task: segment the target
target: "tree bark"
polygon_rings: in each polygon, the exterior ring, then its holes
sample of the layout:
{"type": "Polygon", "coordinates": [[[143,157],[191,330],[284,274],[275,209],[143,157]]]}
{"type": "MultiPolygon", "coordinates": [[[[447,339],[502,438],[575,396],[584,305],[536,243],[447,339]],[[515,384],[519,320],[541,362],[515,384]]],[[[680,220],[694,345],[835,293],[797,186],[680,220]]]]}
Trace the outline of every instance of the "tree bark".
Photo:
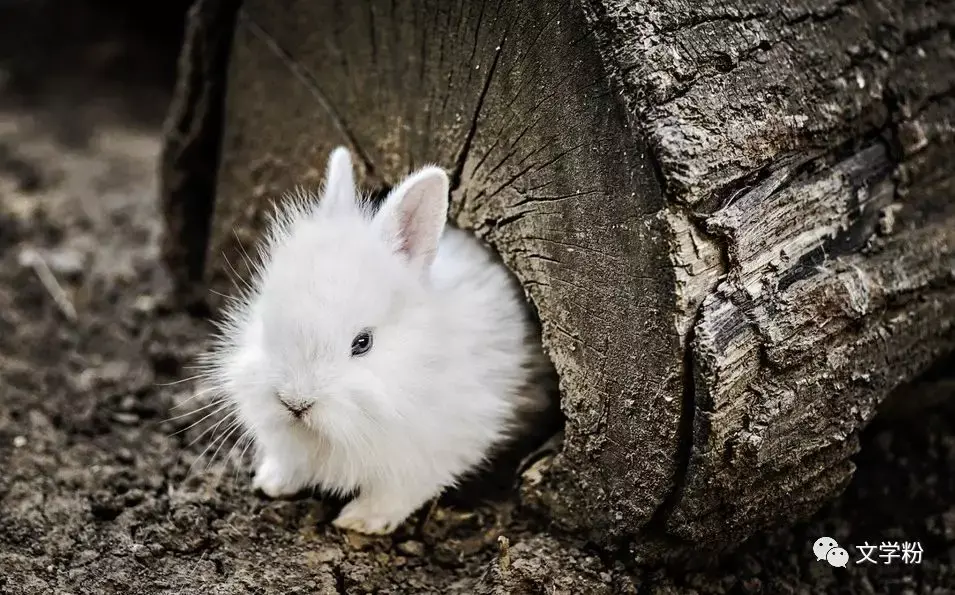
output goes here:
{"type": "Polygon", "coordinates": [[[208,246],[213,212],[222,127],[222,108],[226,86],[225,74],[229,59],[235,18],[241,0],[196,0],[189,10],[173,99],[164,128],[164,144],[160,162],[161,208],[165,225],[166,239],[163,243],[163,257],[173,274],[179,288],[189,293],[188,302],[201,301],[206,291],[202,285],[206,264],[205,254],[208,246]]]}
{"type": "MultiPolygon", "coordinates": [[[[223,133],[209,240],[203,251],[188,231],[199,210],[168,209],[171,246],[186,249],[173,268],[188,286],[187,263],[204,267],[204,285],[227,290],[232,263],[255,244],[266,206],[296,185],[318,185],[329,149],[346,143],[357,155],[365,187],[383,190],[415,166],[438,162],[454,174],[451,219],[495,247],[523,284],[543,323],[545,346],[559,373],[566,424],[563,448],[525,473],[522,497],[567,530],[581,532],[605,546],[628,547],[638,560],[675,552],[732,545],[763,526],[802,517],[839,492],[850,478],[857,437],[885,396],[955,347],[955,56],[955,0],[927,3],[896,0],[640,2],[615,0],[506,2],[245,0],[239,11],[229,57],[223,133]]],[[[181,190],[205,172],[171,168],[181,190]]]]}

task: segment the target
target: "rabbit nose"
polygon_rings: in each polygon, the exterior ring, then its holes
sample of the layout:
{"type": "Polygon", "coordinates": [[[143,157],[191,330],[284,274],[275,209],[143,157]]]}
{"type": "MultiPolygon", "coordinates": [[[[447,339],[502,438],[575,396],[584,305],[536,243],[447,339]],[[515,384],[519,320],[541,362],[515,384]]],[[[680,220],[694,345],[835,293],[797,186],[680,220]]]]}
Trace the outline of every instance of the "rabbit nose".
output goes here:
{"type": "Polygon", "coordinates": [[[296,419],[300,419],[311,407],[311,403],[301,402],[295,402],[284,399],[280,399],[283,404],[286,408],[296,419]]]}

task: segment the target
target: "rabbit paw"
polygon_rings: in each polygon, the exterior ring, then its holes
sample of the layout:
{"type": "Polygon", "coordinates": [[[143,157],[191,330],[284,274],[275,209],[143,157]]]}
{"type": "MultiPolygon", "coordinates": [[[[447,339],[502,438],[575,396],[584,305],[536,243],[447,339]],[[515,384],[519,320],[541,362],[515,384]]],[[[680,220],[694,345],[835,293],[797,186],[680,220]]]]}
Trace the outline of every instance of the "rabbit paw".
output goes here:
{"type": "Polygon", "coordinates": [[[332,524],[338,528],[364,534],[375,535],[387,535],[393,532],[416,508],[403,506],[398,502],[368,496],[364,497],[360,495],[346,505],[332,524]]]}
{"type": "Polygon", "coordinates": [[[305,487],[304,483],[296,479],[289,469],[284,468],[273,459],[265,458],[257,468],[253,481],[253,487],[271,498],[280,498],[293,495],[305,487]]]}

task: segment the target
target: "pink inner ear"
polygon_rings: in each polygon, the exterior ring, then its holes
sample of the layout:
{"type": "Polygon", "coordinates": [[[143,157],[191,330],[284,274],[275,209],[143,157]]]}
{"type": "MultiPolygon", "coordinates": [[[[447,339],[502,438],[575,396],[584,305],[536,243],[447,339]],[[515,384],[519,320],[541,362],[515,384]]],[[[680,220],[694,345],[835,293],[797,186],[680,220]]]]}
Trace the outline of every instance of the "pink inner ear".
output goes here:
{"type": "Polygon", "coordinates": [[[399,245],[398,250],[412,257],[413,242],[411,237],[413,232],[414,217],[412,212],[402,212],[398,235],[399,237],[399,245]]]}

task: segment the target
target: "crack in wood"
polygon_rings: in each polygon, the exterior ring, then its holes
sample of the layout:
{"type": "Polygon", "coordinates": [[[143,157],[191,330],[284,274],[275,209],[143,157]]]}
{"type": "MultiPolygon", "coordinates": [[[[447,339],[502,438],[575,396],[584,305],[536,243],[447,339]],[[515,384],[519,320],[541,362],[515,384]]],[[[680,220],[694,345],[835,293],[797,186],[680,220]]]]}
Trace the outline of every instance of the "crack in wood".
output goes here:
{"type": "Polygon", "coordinates": [[[504,49],[508,31],[506,29],[495,52],[491,65],[485,78],[484,84],[478,98],[476,106],[471,119],[471,123],[460,151],[455,160],[455,165],[450,177],[452,191],[456,190],[460,185],[464,167],[477,131],[479,118],[501,55],[504,49]]]}
{"type": "Polygon", "coordinates": [[[256,22],[246,10],[240,9],[238,15],[238,23],[243,25],[270,50],[273,55],[277,58],[310,93],[332,120],[333,124],[359,156],[370,177],[376,177],[377,173],[375,165],[368,154],[362,147],[322,89],[314,75],[302,66],[283,48],[279,45],[278,41],[256,22]]]}

